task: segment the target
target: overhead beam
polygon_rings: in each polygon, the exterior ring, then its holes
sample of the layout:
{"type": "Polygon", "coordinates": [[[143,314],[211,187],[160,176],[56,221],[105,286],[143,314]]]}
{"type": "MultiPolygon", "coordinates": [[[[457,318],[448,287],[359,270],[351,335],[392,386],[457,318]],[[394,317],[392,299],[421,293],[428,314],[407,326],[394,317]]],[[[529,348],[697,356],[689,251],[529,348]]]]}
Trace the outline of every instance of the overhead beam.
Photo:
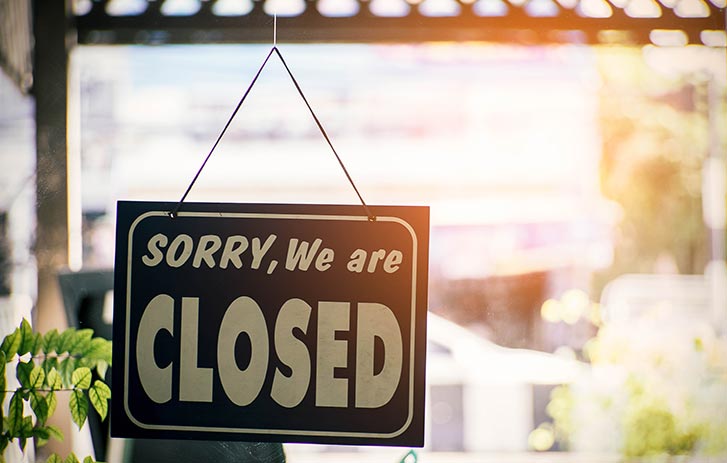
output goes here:
{"type": "MultiPolygon", "coordinates": [[[[610,41],[601,31],[620,31],[619,37],[629,44],[649,44],[651,30],[680,30],[686,33],[689,43],[702,44],[700,33],[705,30],[725,30],[725,12],[707,1],[709,16],[686,18],[678,16],[672,9],[664,7],[659,18],[630,17],[623,9],[612,7],[612,15],[606,19],[582,16],[576,10],[559,7],[555,17],[529,16],[523,6],[509,5],[505,16],[479,16],[474,12],[472,3],[460,3],[460,14],[450,17],[435,17],[422,15],[415,6],[404,17],[385,17],[373,15],[368,8],[368,3],[361,3],[358,14],[348,17],[327,17],[318,12],[314,3],[310,2],[302,14],[292,17],[278,17],[278,41],[293,43],[332,42],[355,43],[383,43],[392,42],[407,43],[429,41],[485,41],[532,44],[539,43],[573,43],[596,44],[610,41]]],[[[242,16],[216,16],[212,11],[213,1],[203,2],[199,12],[186,16],[165,16],[160,10],[161,1],[150,2],[147,10],[137,15],[113,16],[106,13],[106,2],[94,2],[90,12],[75,17],[79,44],[176,44],[199,43],[269,43],[272,38],[272,17],[263,11],[263,2],[254,2],[252,11],[242,16]]]]}

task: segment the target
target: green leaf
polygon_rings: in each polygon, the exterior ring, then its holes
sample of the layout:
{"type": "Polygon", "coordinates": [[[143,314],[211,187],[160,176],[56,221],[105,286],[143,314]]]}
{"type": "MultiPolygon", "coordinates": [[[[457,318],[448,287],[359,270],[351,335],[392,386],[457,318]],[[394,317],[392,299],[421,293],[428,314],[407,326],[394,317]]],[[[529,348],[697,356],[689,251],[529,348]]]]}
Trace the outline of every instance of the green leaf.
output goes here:
{"type": "Polygon", "coordinates": [[[46,354],[57,351],[58,344],[60,339],[60,336],[57,329],[53,329],[45,334],[43,338],[43,352],[46,354]]]}
{"type": "Polygon", "coordinates": [[[19,348],[22,342],[22,336],[20,333],[20,329],[16,328],[12,333],[8,335],[4,338],[0,348],[5,355],[6,359],[10,359],[16,355],[19,348]]]}
{"type": "Polygon", "coordinates": [[[99,376],[103,379],[105,379],[109,364],[105,361],[104,360],[100,360],[97,364],[96,369],[99,376]]]}
{"type": "Polygon", "coordinates": [[[55,368],[52,368],[47,374],[46,379],[46,383],[48,387],[52,390],[57,390],[63,388],[62,380],[61,376],[55,368]]]}
{"type": "Polygon", "coordinates": [[[11,436],[18,436],[22,428],[23,421],[24,403],[20,391],[16,391],[13,395],[10,401],[8,411],[8,429],[11,436]]]}
{"type": "Polygon", "coordinates": [[[90,401],[93,406],[99,414],[102,420],[106,418],[108,411],[108,399],[110,398],[111,394],[110,388],[100,380],[96,380],[91,388],[90,388],[88,393],[90,401]]]}
{"type": "Polygon", "coordinates": [[[95,463],[93,459],[89,456],[88,456],[84,458],[83,463],[95,463]]]}
{"type": "Polygon", "coordinates": [[[35,345],[35,336],[33,332],[29,322],[25,319],[23,319],[20,326],[21,344],[18,350],[18,355],[23,355],[27,353],[31,353],[35,345]]]}
{"type": "Polygon", "coordinates": [[[50,433],[47,427],[41,425],[37,425],[33,428],[32,433],[36,447],[40,447],[45,446],[48,442],[50,437],[50,433]]]}
{"type": "Polygon", "coordinates": [[[63,459],[57,454],[53,453],[46,461],[46,463],[63,463],[63,459]]]}
{"type": "Polygon", "coordinates": [[[47,375],[50,370],[55,368],[57,370],[59,367],[59,362],[57,357],[53,356],[54,357],[47,357],[41,362],[41,366],[42,366],[47,375]]]}
{"type": "Polygon", "coordinates": [[[28,385],[30,388],[37,389],[42,388],[45,381],[46,376],[43,368],[39,366],[35,366],[29,373],[29,381],[28,385]]]}
{"type": "Polygon", "coordinates": [[[110,364],[112,356],[112,345],[111,341],[101,338],[97,337],[92,339],[88,349],[82,354],[86,357],[91,358],[97,360],[103,360],[110,364]]]}
{"type": "Polygon", "coordinates": [[[92,369],[96,368],[98,361],[98,360],[90,358],[83,356],[79,357],[77,363],[76,367],[86,367],[92,370],[92,369]]]}
{"type": "MultiPolygon", "coordinates": [[[[4,352],[0,351],[0,403],[1,405],[4,401],[6,393],[6,389],[7,385],[5,376],[6,370],[6,358],[4,352]]],[[[2,407],[0,407],[0,418],[2,415],[2,407]]]]}
{"type": "Polygon", "coordinates": [[[95,380],[94,383],[93,388],[96,389],[103,398],[107,399],[111,398],[111,390],[110,388],[104,381],[100,380],[95,380]]]}
{"type": "Polygon", "coordinates": [[[40,393],[36,391],[32,391],[30,398],[30,404],[31,408],[35,414],[39,424],[44,424],[48,417],[48,404],[46,398],[40,393]]]}
{"type": "Polygon", "coordinates": [[[71,417],[73,421],[78,427],[79,429],[83,426],[88,414],[89,403],[87,398],[82,391],[78,389],[74,389],[71,394],[69,402],[69,406],[71,413],[71,417]]]}
{"type": "Polygon", "coordinates": [[[77,331],[76,332],[73,341],[73,345],[70,349],[70,353],[74,355],[82,355],[91,345],[91,340],[93,336],[93,329],[82,329],[77,331]]]}
{"type": "Polygon", "coordinates": [[[56,351],[59,354],[63,353],[68,352],[73,348],[74,342],[75,332],[76,332],[75,328],[68,328],[59,334],[59,339],[56,351]]]}
{"type": "Polygon", "coordinates": [[[21,430],[21,436],[24,438],[31,438],[33,434],[33,425],[31,416],[25,416],[23,418],[21,430]]]}
{"type": "Polygon", "coordinates": [[[64,463],[80,463],[78,459],[74,453],[72,453],[68,455],[65,460],[64,463]]]}
{"type": "Polygon", "coordinates": [[[71,378],[72,374],[75,369],[76,359],[72,357],[68,357],[61,361],[58,370],[63,380],[63,385],[71,385],[71,378]]]}
{"type": "Polygon", "coordinates": [[[31,350],[30,351],[33,356],[37,355],[42,349],[43,345],[43,338],[41,334],[39,333],[35,333],[33,342],[33,346],[31,350]]]}
{"type": "Polygon", "coordinates": [[[36,438],[40,438],[45,440],[49,440],[50,434],[47,428],[41,426],[39,427],[35,427],[33,430],[33,437],[36,438]]]}
{"type": "Polygon", "coordinates": [[[25,362],[20,361],[16,366],[16,376],[21,386],[26,387],[30,387],[30,373],[34,370],[34,365],[33,361],[25,362]]]}
{"type": "Polygon", "coordinates": [[[57,404],[57,398],[54,392],[50,392],[46,395],[45,399],[48,406],[48,416],[52,416],[54,414],[57,404]]]}
{"type": "Polygon", "coordinates": [[[63,441],[64,439],[63,433],[61,431],[57,426],[53,425],[50,425],[46,427],[46,428],[50,436],[58,440],[59,441],[63,441]]]}
{"type": "Polygon", "coordinates": [[[91,370],[86,367],[80,367],[75,370],[72,375],[72,383],[74,387],[85,390],[89,388],[91,384],[92,376],[91,370]]]}
{"type": "Polygon", "coordinates": [[[32,421],[30,416],[23,418],[21,426],[19,430],[18,437],[18,445],[23,452],[27,442],[27,438],[32,437],[32,421]]]}

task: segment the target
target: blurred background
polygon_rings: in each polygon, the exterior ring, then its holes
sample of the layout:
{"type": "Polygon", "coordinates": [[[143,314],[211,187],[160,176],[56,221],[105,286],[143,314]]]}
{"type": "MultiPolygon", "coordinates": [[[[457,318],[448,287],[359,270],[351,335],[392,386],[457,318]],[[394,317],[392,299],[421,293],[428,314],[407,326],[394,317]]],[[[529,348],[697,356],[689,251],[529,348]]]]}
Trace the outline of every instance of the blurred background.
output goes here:
{"type": "MultiPolygon", "coordinates": [[[[272,14],[277,13],[279,47],[368,204],[430,205],[431,211],[426,446],[406,457],[406,449],[286,444],[288,461],[543,461],[614,462],[626,458],[684,455],[696,461],[727,461],[727,269],[725,262],[727,111],[727,67],[724,0],[424,1],[373,0],[161,1],[131,0],[54,2],[1,0],[0,7],[2,65],[0,76],[0,326],[6,334],[25,315],[41,330],[69,325],[56,275],[108,271],[113,268],[115,202],[120,199],[178,201],[269,50],[273,39],[272,14]]],[[[357,204],[356,197],[280,63],[272,59],[189,196],[190,201],[357,204]]],[[[89,437],[76,434],[73,448],[89,448],[89,437]]],[[[124,452],[97,454],[95,458],[122,461],[124,452]]],[[[114,308],[101,304],[107,322],[114,308]]]]}

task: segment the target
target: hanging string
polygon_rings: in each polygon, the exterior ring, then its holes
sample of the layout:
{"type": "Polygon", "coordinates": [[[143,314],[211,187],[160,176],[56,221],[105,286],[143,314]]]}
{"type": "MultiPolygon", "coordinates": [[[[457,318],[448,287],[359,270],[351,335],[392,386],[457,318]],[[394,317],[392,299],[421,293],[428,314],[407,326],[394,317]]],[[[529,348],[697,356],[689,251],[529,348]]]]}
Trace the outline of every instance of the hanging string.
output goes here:
{"type": "Polygon", "coordinates": [[[312,108],[282,55],[277,47],[277,15],[274,16],[273,46],[255,75],[252,81],[225,125],[208,154],[177,205],[170,213],[170,217],[176,217],[182,205],[225,133],[250,92],[273,53],[277,55],[287,72],[295,87],[311,114],[319,130],[331,149],[346,177],[353,188],[365,211],[369,221],[376,221],[376,217],[372,212],[364,200],[343,162],[341,158],[335,149],[328,135],[319,119],[312,108]]]}
{"type": "Polygon", "coordinates": [[[178,203],[170,214],[172,218],[176,217],[179,210],[210,158],[216,148],[239,110],[247,97],[273,53],[275,47],[269,52],[261,66],[258,70],[248,88],[247,89],[220,133],[208,154],[178,203]]]}
{"type": "Polygon", "coordinates": [[[375,221],[376,217],[370,210],[359,191],[339,155],[335,149],[331,141],[322,124],[316,115],[295,78],[277,47],[273,47],[273,50],[277,55],[284,66],[299,94],[308,108],[321,133],[325,139],[336,158],[346,177],[353,188],[364,208],[369,221],[375,221]]]}

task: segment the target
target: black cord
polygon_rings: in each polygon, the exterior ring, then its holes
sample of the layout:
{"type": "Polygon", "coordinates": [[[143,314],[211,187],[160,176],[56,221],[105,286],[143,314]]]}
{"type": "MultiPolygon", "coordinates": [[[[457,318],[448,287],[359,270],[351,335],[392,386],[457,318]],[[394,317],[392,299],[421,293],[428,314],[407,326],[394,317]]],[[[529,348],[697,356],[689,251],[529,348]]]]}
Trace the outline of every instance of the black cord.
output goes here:
{"type": "Polygon", "coordinates": [[[334,147],[324,128],[312,108],[295,78],[277,47],[273,47],[273,51],[275,51],[284,66],[297,90],[303,100],[308,108],[320,131],[331,149],[343,171],[358,197],[364,208],[367,216],[370,221],[375,221],[376,217],[372,214],[341,159],[334,147]]]}
{"type": "Polygon", "coordinates": [[[244,94],[222,130],[216,140],[210,151],[175,208],[170,213],[170,217],[176,217],[182,204],[185,200],[199,176],[239,110],[244,102],[273,53],[276,53],[286,70],[294,85],[310,112],[315,122],[336,158],[346,177],[353,188],[364,208],[369,221],[376,221],[376,217],[370,210],[363,198],[346,168],[342,160],[335,149],[326,131],[308,101],[298,83],[277,47],[273,46],[244,94]]]}

